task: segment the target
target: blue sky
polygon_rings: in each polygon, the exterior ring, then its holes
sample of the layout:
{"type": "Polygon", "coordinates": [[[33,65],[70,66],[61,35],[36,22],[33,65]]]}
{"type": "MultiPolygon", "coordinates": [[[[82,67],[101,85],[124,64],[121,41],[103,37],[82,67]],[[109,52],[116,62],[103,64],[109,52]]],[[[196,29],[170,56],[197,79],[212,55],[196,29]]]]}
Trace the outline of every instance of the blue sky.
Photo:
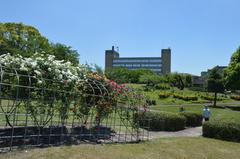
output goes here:
{"type": "Polygon", "coordinates": [[[202,71],[217,65],[228,65],[231,56],[240,44],[240,14],[239,10],[240,0],[37,0],[1,0],[0,18],[0,22],[21,22],[38,28],[43,35],[53,42],[59,42],[71,46],[80,53],[80,63],[96,63],[104,68],[104,50],[110,49],[112,45],[119,46],[120,52],[120,56],[160,56],[161,49],[170,47],[172,50],[172,71],[183,72],[198,74],[202,71]]]}

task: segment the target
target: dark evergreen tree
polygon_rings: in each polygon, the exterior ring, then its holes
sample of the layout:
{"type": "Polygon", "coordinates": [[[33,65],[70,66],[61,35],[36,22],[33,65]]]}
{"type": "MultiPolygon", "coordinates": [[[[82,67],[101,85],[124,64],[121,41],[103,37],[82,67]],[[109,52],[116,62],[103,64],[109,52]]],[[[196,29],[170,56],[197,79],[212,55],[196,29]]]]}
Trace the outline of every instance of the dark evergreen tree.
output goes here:
{"type": "Polygon", "coordinates": [[[224,91],[223,79],[221,75],[218,72],[217,68],[215,67],[210,71],[207,83],[207,88],[209,92],[213,92],[214,94],[214,106],[216,106],[217,97],[217,93],[223,93],[224,91]]]}

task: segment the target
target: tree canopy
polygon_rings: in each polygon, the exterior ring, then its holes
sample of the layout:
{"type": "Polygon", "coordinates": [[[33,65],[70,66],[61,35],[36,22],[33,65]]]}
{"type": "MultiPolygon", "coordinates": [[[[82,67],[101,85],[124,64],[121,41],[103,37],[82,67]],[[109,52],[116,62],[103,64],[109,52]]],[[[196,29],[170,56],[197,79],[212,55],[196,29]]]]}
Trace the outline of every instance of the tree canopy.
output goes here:
{"type": "Polygon", "coordinates": [[[139,80],[142,75],[148,76],[151,75],[156,74],[150,70],[143,69],[131,70],[130,70],[126,68],[118,67],[119,68],[115,68],[109,69],[105,71],[106,77],[112,80],[114,80],[119,83],[139,83],[139,80]]]}
{"type": "Polygon", "coordinates": [[[51,44],[50,47],[50,54],[53,54],[56,58],[57,60],[61,60],[70,61],[73,65],[77,65],[79,62],[78,56],[79,56],[77,51],[72,49],[70,46],[67,46],[63,44],[57,43],[55,44],[51,44]]]}
{"type": "Polygon", "coordinates": [[[49,49],[49,43],[47,38],[43,37],[37,29],[31,26],[28,26],[21,23],[0,23],[0,44],[1,54],[9,53],[12,55],[20,54],[25,57],[30,57],[33,53],[38,52],[47,52],[49,49]]]}
{"type": "Polygon", "coordinates": [[[76,50],[72,50],[71,47],[59,43],[55,44],[49,42],[49,41],[46,37],[42,36],[40,32],[35,28],[32,26],[25,25],[21,23],[0,23],[0,55],[4,54],[9,53],[12,55],[20,55],[24,57],[30,57],[36,52],[47,55],[45,54],[55,55],[56,59],[59,60],[69,61],[73,63],[74,64],[78,64],[78,54],[76,50]]]}
{"type": "Polygon", "coordinates": [[[226,68],[225,73],[225,83],[227,88],[233,90],[240,90],[240,47],[235,51],[237,52],[234,52],[232,56],[228,67],[226,68]]]}
{"type": "Polygon", "coordinates": [[[172,73],[167,75],[166,76],[169,82],[173,87],[177,87],[178,89],[183,90],[185,86],[184,84],[184,80],[185,76],[184,78],[183,74],[176,73],[172,73]]]}

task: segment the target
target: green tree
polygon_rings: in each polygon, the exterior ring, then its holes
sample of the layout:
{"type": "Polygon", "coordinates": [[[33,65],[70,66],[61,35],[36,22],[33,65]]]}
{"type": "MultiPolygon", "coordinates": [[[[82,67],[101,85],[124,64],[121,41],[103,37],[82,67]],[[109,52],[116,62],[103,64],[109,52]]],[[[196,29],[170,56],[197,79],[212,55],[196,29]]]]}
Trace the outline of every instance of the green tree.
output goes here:
{"type": "Polygon", "coordinates": [[[20,54],[25,57],[27,57],[31,56],[34,52],[39,52],[43,53],[48,51],[50,46],[47,38],[43,37],[37,29],[31,26],[28,26],[21,23],[0,23],[0,54],[2,54],[9,53],[13,55],[20,54]]]}
{"type": "Polygon", "coordinates": [[[215,67],[210,71],[207,83],[207,88],[209,92],[214,92],[214,106],[216,106],[217,97],[217,93],[223,93],[224,91],[223,79],[221,75],[218,72],[216,67],[215,67]]]}
{"type": "Polygon", "coordinates": [[[187,87],[191,87],[192,85],[192,76],[188,74],[186,75],[185,76],[185,86],[187,87]]]}
{"type": "Polygon", "coordinates": [[[230,89],[231,90],[240,90],[240,47],[235,51],[237,52],[234,52],[231,58],[229,65],[226,69],[224,74],[225,78],[225,82],[226,88],[230,89]]]}
{"type": "Polygon", "coordinates": [[[113,68],[105,70],[105,74],[107,78],[115,81],[118,83],[128,83],[129,81],[129,70],[127,68],[117,67],[118,68],[113,68]]]}
{"type": "Polygon", "coordinates": [[[155,73],[150,70],[144,69],[130,70],[126,68],[120,67],[116,67],[118,68],[113,68],[105,70],[105,74],[107,78],[115,81],[119,83],[139,83],[139,80],[142,75],[147,76],[155,74],[155,73]]]}
{"type": "Polygon", "coordinates": [[[48,54],[55,55],[57,60],[61,60],[68,61],[72,62],[75,65],[79,63],[78,56],[79,56],[76,50],[74,50],[70,47],[63,44],[58,43],[56,44],[50,43],[48,39],[46,37],[42,36],[40,32],[35,28],[31,26],[25,25],[21,23],[0,23],[0,54],[3,54],[10,53],[11,55],[15,55],[19,54],[23,56],[24,57],[30,57],[35,53],[37,52],[43,54],[48,54]]]}
{"type": "Polygon", "coordinates": [[[183,90],[185,86],[183,81],[184,77],[182,74],[176,73],[172,73],[167,75],[166,76],[171,86],[176,87],[181,90],[183,90]]]}
{"type": "Polygon", "coordinates": [[[50,50],[51,54],[53,54],[56,58],[58,60],[62,60],[69,61],[74,65],[80,64],[79,63],[78,55],[79,57],[79,55],[77,51],[72,49],[70,46],[67,46],[63,44],[57,43],[55,44],[51,44],[50,46],[50,50]]]}
{"type": "Polygon", "coordinates": [[[142,83],[143,83],[149,86],[153,86],[160,83],[166,83],[166,79],[162,76],[156,75],[157,74],[153,74],[149,75],[145,76],[147,75],[141,75],[139,79],[139,82],[142,83]]]}

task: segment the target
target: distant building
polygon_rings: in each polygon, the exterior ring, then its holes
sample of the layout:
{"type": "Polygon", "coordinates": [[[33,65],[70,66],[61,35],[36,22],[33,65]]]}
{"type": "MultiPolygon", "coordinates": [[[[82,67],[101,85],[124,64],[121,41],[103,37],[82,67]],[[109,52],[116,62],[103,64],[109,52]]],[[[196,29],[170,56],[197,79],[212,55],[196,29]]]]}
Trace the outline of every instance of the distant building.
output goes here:
{"type": "Polygon", "coordinates": [[[218,65],[214,68],[216,68],[218,73],[223,76],[224,72],[224,68],[225,69],[228,67],[226,66],[218,66],[218,65]]]}
{"type": "MultiPolygon", "coordinates": [[[[218,66],[218,65],[215,67],[213,67],[217,69],[217,73],[219,73],[222,77],[224,73],[224,69],[228,67],[226,66],[218,66]]],[[[206,80],[208,79],[209,74],[213,68],[211,69],[209,69],[206,71],[201,72],[201,77],[206,80]]]]}
{"type": "Polygon", "coordinates": [[[171,50],[170,48],[161,50],[161,57],[120,57],[119,53],[114,49],[114,45],[111,50],[106,50],[105,53],[105,69],[113,68],[118,67],[122,67],[127,68],[131,70],[138,69],[148,69],[158,74],[166,74],[171,73],[171,50]]]}
{"type": "Polygon", "coordinates": [[[202,71],[201,73],[201,77],[204,77],[208,75],[208,72],[206,71],[202,71]]]}
{"type": "Polygon", "coordinates": [[[204,78],[200,76],[198,76],[192,75],[192,84],[193,86],[202,87],[204,86],[206,82],[204,78]]]}
{"type": "MultiPolygon", "coordinates": [[[[193,85],[198,86],[203,86],[207,84],[208,77],[210,73],[213,68],[211,69],[206,70],[208,71],[203,71],[201,72],[201,76],[192,76],[193,84],[193,85]]],[[[213,67],[217,69],[217,73],[219,73],[222,77],[224,73],[224,69],[228,66],[218,66],[218,65],[215,67],[213,67]]]]}

